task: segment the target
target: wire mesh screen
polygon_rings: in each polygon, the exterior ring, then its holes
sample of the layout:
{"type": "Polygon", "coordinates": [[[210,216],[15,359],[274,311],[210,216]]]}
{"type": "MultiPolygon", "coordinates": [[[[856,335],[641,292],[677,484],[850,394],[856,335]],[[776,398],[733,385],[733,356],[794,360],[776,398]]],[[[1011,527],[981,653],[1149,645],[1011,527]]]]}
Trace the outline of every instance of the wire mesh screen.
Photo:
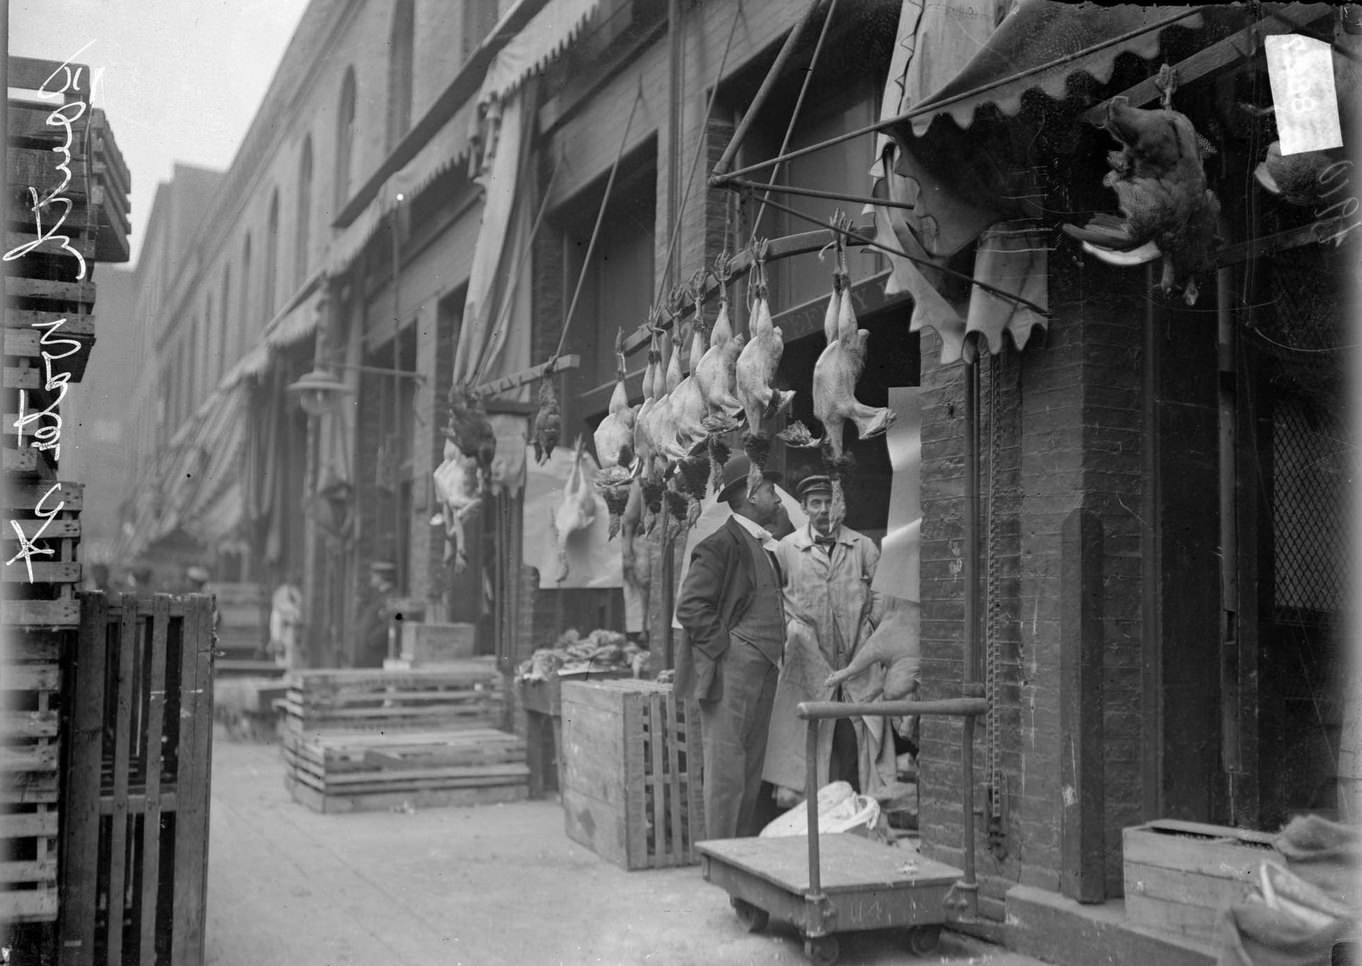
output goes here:
{"type": "Polygon", "coordinates": [[[1279,620],[1305,616],[1304,611],[1321,616],[1341,609],[1344,588],[1343,569],[1347,529],[1345,517],[1345,443],[1336,421],[1308,399],[1282,394],[1274,402],[1273,431],[1273,468],[1274,604],[1279,620]]]}

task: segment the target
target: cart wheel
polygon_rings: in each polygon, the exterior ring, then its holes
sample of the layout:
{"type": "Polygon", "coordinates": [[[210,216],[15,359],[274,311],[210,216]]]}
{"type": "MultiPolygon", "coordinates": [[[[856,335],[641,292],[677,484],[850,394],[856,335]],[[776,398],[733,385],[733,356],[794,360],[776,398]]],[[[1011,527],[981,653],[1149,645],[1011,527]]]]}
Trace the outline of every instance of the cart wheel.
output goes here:
{"type": "Polygon", "coordinates": [[[753,933],[759,932],[766,928],[769,922],[769,913],[765,910],[758,907],[744,900],[735,897],[731,899],[731,904],[740,921],[748,932],[753,933]]]}
{"type": "Polygon", "coordinates": [[[835,936],[828,936],[805,939],[805,954],[817,966],[834,966],[839,956],[839,943],[835,936]]]}
{"type": "Polygon", "coordinates": [[[909,950],[916,955],[925,955],[934,951],[939,945],[942,927],[938,924],[914,926],[908,932],[909,950]]]}

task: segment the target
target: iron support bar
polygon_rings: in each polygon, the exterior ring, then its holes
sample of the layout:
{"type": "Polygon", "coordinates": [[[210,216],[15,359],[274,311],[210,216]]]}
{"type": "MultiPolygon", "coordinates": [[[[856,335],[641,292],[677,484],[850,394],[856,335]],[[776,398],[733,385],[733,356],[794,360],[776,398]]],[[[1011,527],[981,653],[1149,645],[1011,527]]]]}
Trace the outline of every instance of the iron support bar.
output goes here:
{"type": "Polygon", "coordinates": [[[731,165],[735,155],[765,103],[796,46],[800,37],[822,0],[811,0],[800,19],[791,29],[759,88],[750,103],[730,141],[713,170],[710,184],[715,184],[715,178],[721,178],[731,165]]]}
{"type": "Polygon", "coordinates": [[[916,210],[916,204],[853,194],[794,186],[785,186],[770,184],[740,178],[736,178],[727,182],[726,186],[744,189],[750,189],[782,194],[796,195],[861,204],[868,204],[880,207],[898,208],[906,210],[916,210]]]}

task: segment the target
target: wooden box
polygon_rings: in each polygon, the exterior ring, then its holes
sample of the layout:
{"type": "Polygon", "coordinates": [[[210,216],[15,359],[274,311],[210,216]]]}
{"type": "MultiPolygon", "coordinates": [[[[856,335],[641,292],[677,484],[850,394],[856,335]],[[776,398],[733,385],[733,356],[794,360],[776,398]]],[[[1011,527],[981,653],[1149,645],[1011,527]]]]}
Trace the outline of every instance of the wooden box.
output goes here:
{"type": "Polygon", "coordinates": [[[497,727],[503,718],[502,677],[491,658],[475,658],[436,668],[406,670],[352,669],[292,671],[287,680],[288,688],[285,698],[285,728],[296,731],[364,731],[423,730],[497,727]]]}
{"type": "Polygon", "coordinates": [[[566,680],[602,680],[632,677],[630,669],[618,669],[571,671],[554,675],[544,679],[517,680],[520,705],[525,713],[530,771],[530,798],[539,799],[559,790],[562,755],[561,722],[561,685],[566,680]]]}
{"type": "Polygon", "coordinates": [[[1251,891],[1261,861],[1276,856],[1270,833],[1174,820],[1158,820],[1123,830],[1125,908],[1130,922],[1204,943],[1215,943],[1219,913],[1251,891]]]}
{"type": "Polygon", "coordinates": [[[699,860],[694,845],[705,837],[701,785],[701,751],[697,705],[675,701],[670,685],[634,679],[562,683],[562,742],[561,795],[568,837],[628,870],[692,864],[699,860]]]}
{"type": "Polygon", "coordinates": [[[429,623],[403,622],[401,629],[400,649],[401,658],[415,666],[443,663],[471,658],[474,654],[476,626],[470,623],[429,623]]]}

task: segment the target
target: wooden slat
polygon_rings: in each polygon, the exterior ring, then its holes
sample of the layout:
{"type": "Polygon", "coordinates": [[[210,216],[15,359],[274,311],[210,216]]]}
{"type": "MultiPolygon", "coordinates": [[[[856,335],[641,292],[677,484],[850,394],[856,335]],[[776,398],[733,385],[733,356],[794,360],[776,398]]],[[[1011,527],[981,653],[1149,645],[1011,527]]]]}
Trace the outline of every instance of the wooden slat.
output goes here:
{"type": "Polygon", "coordinates": [[[57,799],[58,776],[52,772],[29,772],[10,775],[0,782],[0,803],[13,804],[28,804],[55,803],[57,799]]]}
{"type": "Polygon", "coordinates": [[[55,92],[67,86],[71,88],[62,95],[64,103],[87,100],[92,80],[87,65],[72,63],[64,65],[61,61],[24,57],[10,57],[8,64],[8,74],[7,83],[10,88],[38,91],[45,83],[48,89],[55,92]]]}
{"type": "MultiPolygon", "coordinates": [[[[47,232],[60,221],[60,232],[70,233],[87,231],[97,233],[101,228],[104,191],[102,185],[90,185],[90,198],[72,197],[73,205],[69,212],[65,210],[65,205],[40,205],[37,211],[33,209],[31,195],[26,191],[10,191],[10,225],[21,229],[47,232]]],[[[103,260],[97,248],[96,259],[103,260]]]]}
{"type": "Polygon", "coordinates": [[[0,772],[6,773],[19,772],[39,772],[56,771],[58,748],[50,743],[36,745],[22,746],[0,746],[0,772]]]}
{"type": "Polygon", "coordinates": [[[3,471],[17,473],[33,473],[37,471],[37,451],[30,448],[19,450],[7,448],[4,450],[3,465],[3,471]]]}
{"type": "Polygon", "coordinates": [[[128,812],[129,768],[132,737],[132,692],[134,681],[134,642],[139,631],[137,607],[125,603],[119,630],[116,676],[117,686],[114,724],[113,797],[108,888],[110,911],[108,916],[107,959],[108,966],[121,966],[123,950],[123,908],[125,885],[128,875],[128,812]]]}
{"type": "MultiPolygon", "coordinates": [[[[88,263],[94,259],[96,244],[96,234],[82,229],[73,230],[64,225],[56,231],[44,230],[41,241],[33,244],[40,236],[35,232],[20,232],[10,231],[6,233],[6,252],[12,252],[24,246],[26,255],[51,255],[75,258],[75,252],[85,259],[89,273],[88,263]]],[[[23,272],[24,264],[21,256],[10,262],[16,272],[23,272]]],[[[70,266],[73,273],[77,270],[74,266],[70,266]]]]}
{"type": "MultiPolygon", "coordinates": [[[[145,743],[147,768],[145,784],[146,806],[144,826],[142,867],[143,877],[141,909],[140,949],[144,963],[155,948],[156,922],[158,903],[161,812],[160,802],[166,677],[168,626],[170,621],[168,603],[166,597],[156,597],[152,603],[152,625],[146,735],[145,743]]],[[[190,795],[195,790],[188,788],[190,795]]]]}
{"type": "Polygon", "coordinates": [[[0,862],[0,883],[35,882],[55,882],[57,874],[57,865],[55,861],[45,860],[19,861],[0,862]]]}
{"type": "Polygon", "coordinates": [[[60,813],[52,809],[47,810],[25,813],[0,813],[0,839],[11,839],[58,835],[60,813]]]}
{"type": "Polygon", "coordinates": [[[41,504],[45,510],[54,509],[58,504],[62,504],[62,512],[79,511],[83,505],[84,483],[42,481],[36,483],[28,482],[11,484],[7,491],[6,498],[7,507],[11,510],[33,510],[41,504]]]}
{"type": "MultiPolygon", "coordinates": [[[[5,522],[11,525],[0,529],[0,541],[18,542],[18,533],[14,528],[16,524],[26,540],[49,540],[78,538],[82,533],[79,519],[67,519],[55,518],[50,520],[14,519],[5,522]]],[[[9,566],[19,566],[21,562],[17,561],[9,566]]]]}
{"type": "Polygon", "coordinates": [[[37,367],[30,366],[22,367],[5,366],[3,374],[3,387],[7,389],[27,389],[36,390],[41,386],[40,371],[37,367]]]}
{"type": "Polygon", "coordinates": [[[87,162],[73,151],[70,159],[66,164],[69,174],[58,167],[64,160],[63,155],[49,149],[37,148],[11,147],[6,151],[9,167],[8,178],[11,189],[35,189],[41,197],[51,196],[82,200],[85,196],[86,175],[88,168],[87,162]]]}
{"type": "Polygon", "coordinates": [[[676,710],[677,699],[669,694],[663,700],[665,733],[666,737],[668,773],[667,787],[670,797],[669,807],[671,819],[668,824],[668,854],[673,865],[684,865],[689,860],[686,854],[689,844],[683,834],[681,786],[681,772],[679,758],[679,734],[676,710]]]}
{"type": "MultiPolygon", "coordinates": [[[[55,710],[45,711],[0,711],[0,734],[11,737],[32,738],[55,737],[58,733],[59,718],[55,710]]],[[[0,813],[0,835],[3,834],[5,816],[0,813]]]]}
{"type": "Polygon", "coordinates": [[[664,763],[666,758],[660,703],[651,695],[641,697],[646,710],[649,732],[651,775],[647,776],[651,789],[653,819],[653,856],[644,853],[644,859],[653,859],[644,864],[668,864],[666,844],[667,836],[667,789],[664,763]]]}
{"type": "Polygon", "coordinates": [[[41,889],[6,892],[0,892],[0,920],[12,923],[50,920],[58,914],[58,892],[54,889],[41,889]]]}
{"type": "Polygon", "coordinates": [[[45,351],[53,356],[53,372],[68,371],[74,368],[72,361],[82,352],[88,352],[93,344],[93,337],[76,335],[63,325],[51,331],[50,335],[37,328],[6,328],[3,332],[3,354],[12,357],[40,358],[45,351]],[[65,354],[72,348],[61,340],[71,339],[81,343],[81,347],[70,355],[65,354]],[[46,345],[41,341],[47,339],[46,345]]]}
{"type": "MultiPolygon", "coordinates": [[[[45,583],[75,583],[81,581],[81,564],[71,562],[36,562],[32,564],[32,582],[45,583]]],[[[0,569],[0,581],[17,583],[30,583],[30,578],[25,565],[17,564],[0,569]]]]}
{"type": "Polygon", "coordinates": [[[40,334],[47,331],[53,331],[55,337],[94,337],[96,316],[92,314],[79,315],[70,313],[25,309],[19,309],[7,307],[4,311],[4,328],[9,329],[31,329],[40,334]],[[51,325],[58,322],[62,323],[54,327],[51,325]]]}
{"type": "Polygon", "coordinates": [[[92,304],[96,301],[96,287],[93,281],[66,282],[15,277],[6,279],[6,293],[11,298],[42,298],[65,302],[92,304]]]}
{"type": "Polygon", "coordinates": [[[59,123],[49,123],[54,108],[29,106],[11,102],[8,106],[6,124],[9,144],[37,148],[45,147],[50,148],[66,141],[67,135],[66,125],[59,123]]]}
{"type": "Polygon", "coordinates": [[[201,712],[205,704],[211,708],[211,665],[201,658],[201,654],[211,660],[211,613],[208,599],[191,601],[185,619],[181,668],[181,704],[178,789],[183,790],[177,817],[174,871],[172,962],[194,965],[202,961],[203,900],[205,893],[206,851],[206,819],[210,777],[206,755],[210,753],[211,721],[205,723],[201,712]]]}
{"type": "Polygon", "coordinates": [[[57,627],[76,627],[80,621],[80,608],[76,599],[43,601],[35,600],[6,600],[2,610],[4,624],[10,626],[57,627]]]}
{"type": "MultiPolygon", "coordinates": [[[[61,670],[59,665],[6,664],[0,665],[0,690],[11,691],[54,691],[60,689],[61,677],[61,670]]],[[[5,607],[20,603],[33,603],[20,601],[5,601],[5,607]]]]}

